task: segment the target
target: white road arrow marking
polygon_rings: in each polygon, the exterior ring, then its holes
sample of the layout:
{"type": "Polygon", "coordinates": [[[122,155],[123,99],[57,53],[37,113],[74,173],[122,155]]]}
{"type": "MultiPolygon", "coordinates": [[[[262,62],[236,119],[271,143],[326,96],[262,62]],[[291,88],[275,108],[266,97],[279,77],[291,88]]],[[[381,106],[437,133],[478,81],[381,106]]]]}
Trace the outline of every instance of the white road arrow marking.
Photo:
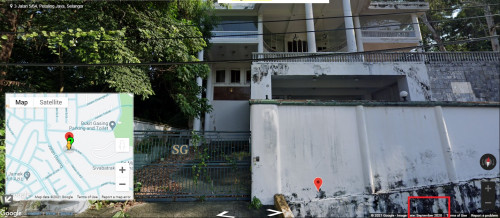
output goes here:
{"type": "Polygon", "coordinates": [[[221,217],[232,218],[236,218],[233,216],[228,216],[224,214],[228,213],[228,211],[224,211],[219,214],[215,216],[221,217]]]}
{"type": "Polygon", "coordinates": [[[266,211],[273,212],[273,214],[269,214],[268,216],[274,216],[280,214],[284,213],[283,212],[270,209],[266,209],[268,210],[266,211]]]}

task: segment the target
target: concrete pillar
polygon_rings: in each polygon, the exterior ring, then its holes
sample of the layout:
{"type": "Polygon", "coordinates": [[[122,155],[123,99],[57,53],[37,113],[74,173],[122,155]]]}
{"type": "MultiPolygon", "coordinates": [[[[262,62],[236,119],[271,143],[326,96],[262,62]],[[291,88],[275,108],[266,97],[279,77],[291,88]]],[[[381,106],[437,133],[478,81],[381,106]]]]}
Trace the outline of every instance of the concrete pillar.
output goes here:
{"type": "Polygon", "coordinates": [[[346,31],[346,36],[347,42],[348,52],[357,52],[356,40],[354,27],[351,7],[350,0],[343,0],[343,5],[344,19],[346,31]]]}
{"type": "MultiPolygon", "coordinates": [[[[415,37],[419,40],[419,45],[422,45],[422,37],[419,25],[419,22],[416,14],[414,13],[411,14],[411,19],[413,27],[415,33],[415,37]]],[[[417,50],[418,52],[422,52],[422,48],[418,48],[417,50]]]]}
{"type": "MultiPolygon", "coordinates": [[[[201,117],[195,117],[193,123],[193,130],[196,131],[201,131],[201,117]]],[[[196,80],[198,87],[200,87],[201,89],[203,82],[201,77],[197,77],[196,80]]],[[[203,50],[199,52],[198,53],[198,59],[201,61],[203,61],[203,56],[204,52],[203,50]]],[[[201,99],[201,92],[196,96],[200,99],[201,99]]]]}
{"type": "MultiPolygon", "coordinates": [[[[210,71],[207,78],[207,82],[206,97],[208,101],[209,104],[212,104],[213,100],[213,83],[212,70],[210,70],[210,71]]],[[[205,116],[204,121],[205,119],[204,126],[204,130],[206,131],[210,131],[210,124],[212,123],[212,119],[211,118],[212,114],[210,113],[206,113],[205,116]]]]}
{"type": "Polygon", "coordinates": [[[354,18],[353,16],[355,30],[357,46],[357,51],[359,52],[363,52],[364,50],[362,35],[361,27],[360,23],[359,16],[355,16],[354,18]]]}
{"type": "Polygon", "coordinates": [[[259,12],[258,19],[258,49],[258,53],[262,53],[264,52],[264,48],[263,31],[263,15],[260,13],[259,12]]]}
{"type": "Polygon", "coordinates": [[[250,112],[251,140],[252,144],[251,155],[252,173],[251,196],[259,198],[264,205],[274,205],[274,194],[281,193],[281,165],[280,154],[279,131],[279,122],[278,105],[264,104],[254,105],[256,104],[250,106],[250,112]]]}
{"type": "Polygon", "coordinates": [[[316,52],[316,44],[314,22],[314,17],[313,12],[312,3],[305,3],[305,12],[306,24],[307,36],[308,48],[308,52],[316,52]]]}

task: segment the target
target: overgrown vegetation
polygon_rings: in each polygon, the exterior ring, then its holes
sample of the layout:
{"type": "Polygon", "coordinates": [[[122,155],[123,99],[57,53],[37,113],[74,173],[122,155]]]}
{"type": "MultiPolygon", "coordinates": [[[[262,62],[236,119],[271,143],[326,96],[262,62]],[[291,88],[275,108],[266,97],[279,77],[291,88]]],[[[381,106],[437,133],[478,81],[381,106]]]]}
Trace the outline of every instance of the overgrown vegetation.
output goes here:
{"type": "Polygon", "coordinates": [[[193,148],[194,146],[194,151],[196,163],[192,165],[192,167],[193,181],[195,185],[197,184],[199,179],[201,178],[210,183],[211,179],[207,169],[210,156],[208,152],[209,149],[207,144],[204,138],[197,133],[193,131],[191,134],[191,141],[193,148]]]}
{"type": "MultiPolygon", "coordinates": [[[[6,180],[5,169],[6,166],[5,161],[5,122],[2,116],[2,120],[0,120],[0,196],[3,196],[5,192],[5,178],[6,180]]],[[[7,211],[8,207],[1,205],[0,208],[0,216],[4,217],[3,216],[2,214],[7,211]]]]}
{"type": "Polygon", "coordinates": [[[249,206],[250,209],[260,209],[263,205],[260,200],[260,199],[255,196],[254,196],[251,201],[251,202],[249,206]]]}
{"type": "Polygon", "coordinates": [[[112,216],[115,217],[130,217],[130,213],[129,215],[127,211],[131,208],[130,207],[136,203],[135,201],[130,201],[120,202],[116,201],[96,200],[89,200],[90,205],[88,209],[95,210],[100,210],[104,208],[116,208],[119,210],[112,216]]]}
{"type": "MultiPolygon", "coordinates": [[[[494,24],[490,33],[486,14],[498,15],[500,12],[500,6],[497,0],[477,0],[473,1],[455,0],[434,0],[428,1],[431,9],[420,17],[420,23],[424,45],[437,44],[460,40],[466,40],[471,38],[475,38],[491,36],[494,31],[494,24]],[[488,8],[484,5],[490,5],[488,8]]],[[[446,45],[429,48],[429,50],[434,51],[438,50],[443,51],[492,51],[492,44],[491,40],[484,40],[475,42],[451,45],[446,45]]],[[[500,22],[500,16],[490,16],[492,21],[497,27],[500,22]]],[[[500,35],[498,26],[495,32],[500,35]]],[[[498,42],[498,37],[495,41],[498,42]]]]}
{"type": "MultiPolygon", "coordinates": [[[[187,120],[205,113],[210,110],[207,99],[196,97],[204,90],[197,86],[196,77],[206,78],[209,68],[206,64],[149,66],[124,66],[118,64],[196,62],[198,52],[208,47],[207,43],[217,19],[213,13],[214,1],[191,0],[185,1],[130,2],[94,1],[66,1],[67,4],[83,5],[83,8],[70,10],[30,9],[11,9],[8,2],[0,2],[0,63],[6,63],[105,64],[115,64],[119,65],[92,67],[10,67],[0,66],[0,80],[13,81],[15,85],[0,87],[5,92],[21,91],[34,92],[130,92],[140,97],[135,98],[136,116],[165,123],[171,123],[178,127],[187,127],[187,120]]],[[[37,4],[52,4],[48,1],[38,1],[37,4]]],[[[5,101],[0,101],[1,108],[5,101]]]]}

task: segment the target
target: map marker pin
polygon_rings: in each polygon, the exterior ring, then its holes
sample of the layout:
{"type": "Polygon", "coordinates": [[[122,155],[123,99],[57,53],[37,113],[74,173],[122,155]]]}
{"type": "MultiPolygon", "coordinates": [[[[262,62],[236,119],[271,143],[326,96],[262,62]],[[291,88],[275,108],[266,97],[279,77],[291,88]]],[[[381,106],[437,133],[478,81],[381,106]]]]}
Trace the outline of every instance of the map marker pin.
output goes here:
{"type": "Polygon", "coordinates": [[[74,141],[74,137],[73,133],[69,132],[68,131],[65,135],[65,136],[67,143],[67,150],[70,150],[72,145],[74,141]]]}
{"type": "Polygon", "coordinates": [[[322,179],[319,177],[318,177],[314,179],[314,184],[316,187],[319,192],[321,185],[322,187],[322,179]]]}
{"type": "Polygon", "coordinates": [[[67,149],[70,150],[72,145],[74,141],[74,138],[70,137],[67,139],[67,149]]]}
{"type": "Polygon", "coordinates": [[[30,176],[30,172],[28,171],[27,170],[24,174],[24,176],[26,179],[27,180],[28,180],[30,176]]]}
{"type": "Polygon", "coordinates": [[[113,130],[116,125],[115,121],[111,121],[109,124],[109,125],[112,129],[113,130]]]}

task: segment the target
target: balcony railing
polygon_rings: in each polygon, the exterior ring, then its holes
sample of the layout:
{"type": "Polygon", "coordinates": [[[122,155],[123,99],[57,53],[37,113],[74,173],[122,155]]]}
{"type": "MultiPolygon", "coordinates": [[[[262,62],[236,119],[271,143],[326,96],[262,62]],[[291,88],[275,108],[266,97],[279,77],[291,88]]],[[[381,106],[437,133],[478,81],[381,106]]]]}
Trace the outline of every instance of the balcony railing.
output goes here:
{"type": "Polygon", "coordinates": [[[256,62],[423,62],[472,62],[487,61],[500,62],[500,52],[429,52],[425,53],[407,52],[385,52],[353,53],[341,53],[329,52],[309,53],[277,52],[270,53],[253,53],[253,59],[256,59],[256,62]]]}
{"type": "Polygon", "coordinates": [[[415,37],[416,35],[414,31],[400,30],[362,30],[362,36],[365,37],[415,37]]]}
{"type": "Polygon", "coordinates": [[[258,35],[258,31],[212,31],[213,39],[217,39],[234,38],[243,38],[256,39],[258,35]]]}
{"type": "Polygon", "coordinates": [[[429,8],[429,3],[424,1],[425,0],[372,0],[369,5],[369,9],[411,9],[428,10],[429,8]]]}

